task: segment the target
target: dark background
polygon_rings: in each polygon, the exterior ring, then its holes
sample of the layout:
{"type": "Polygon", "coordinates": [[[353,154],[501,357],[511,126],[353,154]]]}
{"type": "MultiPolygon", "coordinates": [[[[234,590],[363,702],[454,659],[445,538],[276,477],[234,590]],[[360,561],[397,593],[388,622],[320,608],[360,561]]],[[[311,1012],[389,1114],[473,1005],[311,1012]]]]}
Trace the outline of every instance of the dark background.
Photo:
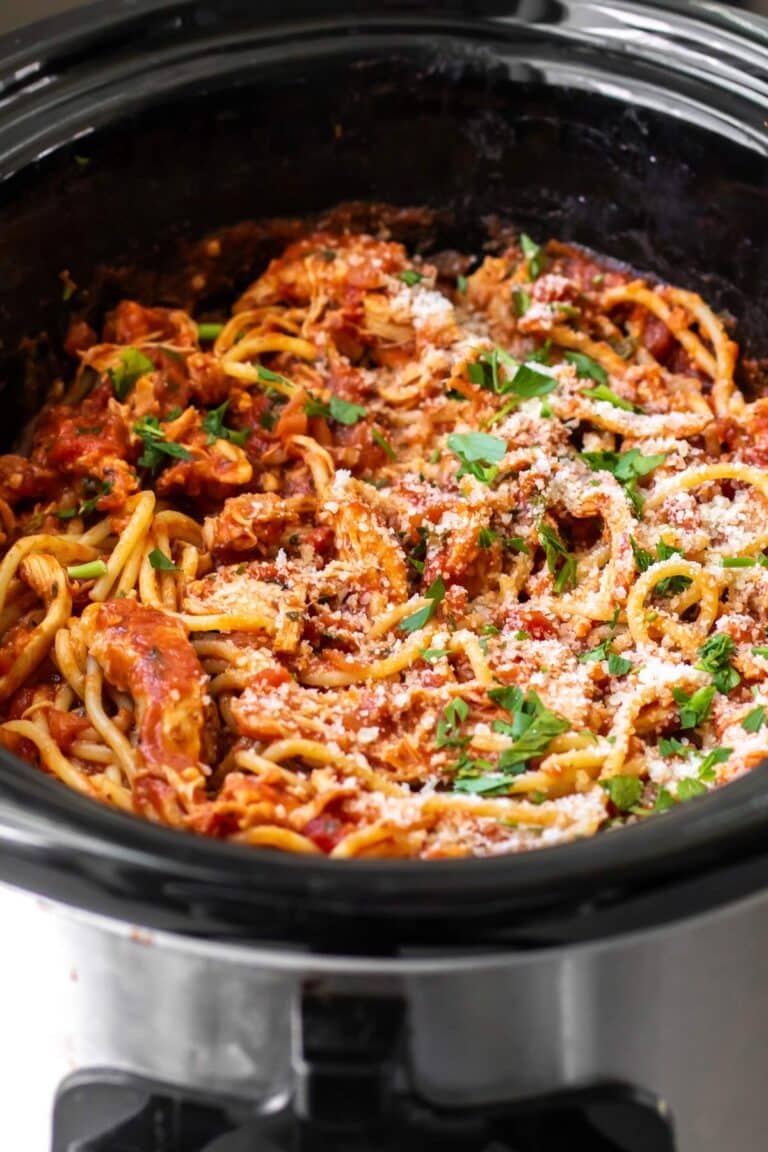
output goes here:
{"type": "MultiPolygon", "coordinates": [[[[21,26],[43,18],[48,15],[82,6],[85,0],[0,0],[0,34],[11,31],[21,26]]],[[[768,0],[742,0],[734,6],[757,12],[768,17],[768,0]]],[[[695,3],[681,3],[681,7],[687,7],[694,11],[699,6],[695,3]]]]}

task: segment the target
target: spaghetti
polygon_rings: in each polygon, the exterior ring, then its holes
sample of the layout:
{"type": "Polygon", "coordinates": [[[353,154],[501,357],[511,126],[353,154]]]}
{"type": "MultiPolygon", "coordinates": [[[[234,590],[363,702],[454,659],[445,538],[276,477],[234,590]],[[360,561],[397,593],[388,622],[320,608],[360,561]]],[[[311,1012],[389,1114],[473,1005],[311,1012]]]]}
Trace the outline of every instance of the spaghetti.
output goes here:
{"type": "Polygon", "coordinates": [[[451,280],[388,238],[322,230],[292,243],[243,294],[221,324],[125,300],[108,316],[100,338],[83,322],[73,325],[67,347],[79,363],[70,385],[43,410],[29,436],[29,454],[0,457],[0,737],[5,746],[89,797],[170,826],[243,843],[310,854],[431,858],[508,853],[588,835],[672,808],[747,771],[768,755],[768,398],[748,403],[733,383],[738,351],[719,317],[694,293],[643,281],[580,250],[554,242],[541,249],[527,238],[451,280]]]}

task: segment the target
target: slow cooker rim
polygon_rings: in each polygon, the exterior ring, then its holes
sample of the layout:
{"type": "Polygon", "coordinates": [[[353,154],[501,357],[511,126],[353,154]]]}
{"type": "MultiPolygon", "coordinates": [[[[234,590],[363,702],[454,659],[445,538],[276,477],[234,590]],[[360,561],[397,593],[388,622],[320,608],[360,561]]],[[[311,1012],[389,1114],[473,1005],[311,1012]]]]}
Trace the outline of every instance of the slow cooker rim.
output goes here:
{"type": "MultiPolygon", "coordinates": [[[[62,787],[7,752],[0,750],[0,840],[11,852],[20,835],[40,858],[50,855],[59,868],[63,864],[51,841],[46,842],[48,819],[70,838],[68,846],[93,865],[120,864],[131,858],[145,869],[183,881],[229,880],[274,887],[276,892],[342,904],[348,911],[359,901],[383,903],[391,916],[399,896],[407,892],[410,907],[431,899],[438,891],[443,901],[451,891],[465,899],[498,897],[508,909],[535,910],[537,894],[551,902],[556,894],[568,901],[612,899],[638,876],[657,887],[702,867],[702,855],[718,852],[718,866],[752,853],[761,855],[760,835],[768,815],[768,790],[764,786],[767,764],[719,792],[699,799],[697,803],[613,835],[492,859],[452,861],[338,861],[285,855],[208,840],[153,825],[101,806],[62,787]]],[[[101,0],[77,12],[62,14],[0,40],[0,64],[40,56],[40,47],[58,55],[73,45],[137,19],[143,13],[159,16],[190,11],[200,6],[197,0],[139,0],[129,5],[122,0],[101,0]]],[[[716,4],[682,10],[702,20],[731,20],[732,12],[716,4]]],[[[768,34],[768,21],[744,15],[738,30],[751,29],[762,44],[768,34]]],[[[429,11],[455,14],[455,5],[440,3],[425,6],[429,11]]],[[[620,4],[629,11],[654,11],[643,4],[620,4]]],[[[655,11],[681,11],[669,2],[655,11]]],[[[401,10],[411,16],[415,10],[410,4],[401,10]]],[[[162,905],[163,889],[155,895],[162,905]]]]}

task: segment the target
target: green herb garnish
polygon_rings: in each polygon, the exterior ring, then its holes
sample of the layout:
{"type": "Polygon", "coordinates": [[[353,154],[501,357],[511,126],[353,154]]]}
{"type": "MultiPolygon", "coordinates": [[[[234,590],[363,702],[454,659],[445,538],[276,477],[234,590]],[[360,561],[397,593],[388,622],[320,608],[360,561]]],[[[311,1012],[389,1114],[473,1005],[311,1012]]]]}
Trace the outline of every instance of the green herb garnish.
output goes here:
{"type": "Polygon", "coordinates": [[[634,448],[624,453],[617,453],[612,451],[582,452],[578,454],[580,459],[587,463],[593,471],[606,471],[613,475],[623,487],[637,515],[642,515],[643,497],[637,483],[638,479],[649,474],[666,460],[667,453],[644,456],[638,449],[634,448]]]}
{"type": "Polygon", "coordinates": [[[537,527],[538,538],[545,552],[547,566],[554,579],[554,589],[558,594],[569,588],[574,588],[577,583],[577,563],[575,555],[569,552],[557,532],[544,521],[540,521],[537,527]]]}
{"type": "MultiPolygon", "coordinates": [[[[683,551],[661,540],[656,545],[656,556],[639,546],[633,537],[629,536],[637,570],[642,573],[647,570],[653,563],[669,559],[676,555],[684,556],[683,551]]],[[[654,587],[655,594],[664,597],[678,594],[687,588],[691,583],[691,579],[683,575],[663,578],[654,587]]]]}
{"type": "Polygon", "coordinates": [[[178,572],[180,570],[169,557],[164,554],[159,548],[154,548],[149,554],[148,558],[152,568],[159,571],[178,572]]]}
{"type": "Polygon", "coordinates": [[[284,376],[269,369],[259,364],[257,367],[257,375],[259,380],[267,384],[281,384],[291,390],[295,387],[292,382],[284,376]]]}
{"type": "Polygon", "coordinates": [[[372,440],[384,451],[386,456],[391,460],[396,460],[396,453],[384,436],[378,429],[374,428],[371,431],[372,440]]]}
{"type": "Polygon", "coordinates": [[[607,388],[609,380],[607,372],[597,361],[585,354],[575,351],[565,351],[564,359],[574,365],[578,377],[592,379],[598,384],[607,388]]]}
{"type": "Polygon", "coordinates": [[[211,342],[216,340],[223,330],[225,325],[222,323],[199,323],[197,327],[198,341],[211,342]]]}
{"type": "Polygon", "coordinates": [[[438,721],[435,744],[438,749],[446,747],[464,747],[469,741],[469,737],[461,737],[457,734],[469,715],[469,705],[460,697],[456,697],[443,708],[443,717],[438,721]]]}
{"type": "Polygon", "coordinates": [[[668,811],[674,806],[675,798],[671,792],[663,786],[659,788],[654,805],[654,812],[661,813],[668,811]]]}
{"type": "Polygon", "coordinates": [[[638,413],[642,413],[643,409],[639,406],[621,397],[606,385],[598,384],[595,388],[582,390],[581,394],[594,400],[607,402],[620,409],[631,412],[638,413]]]}
{"type": "Polygon", "coordinates": [[[162,463],[165,456],[184,460],[192,459],[192,453],[184,446],[175,442],[166,440],[165,433],[161,427],[158,418],[149,415],[134,425],[134,432],[143,440],[144,450],[138,461],[139,465],[150,470],[154,470],[162,463]]]}
{"type": "Polygon", "coordinates": [[[706,785],[699,780],[693,777],[685,777],[679,781],[677,788],[677,798],[681,801],[686,801],[706,793],[707,791],[706,785]]]}
{"type": "Polygon", "coordinates": [[[528,310],[531,306],[531,297],[529,292],[520,286],[515,286],[512,290],[512,301],[514,310],[517,317],[522,317],[528,310]]]}
{"type": "Polygon", "coordinates": [[[479,530],[476,543],[479,548],[484,549],[489,549],[498,538],[498,532],[488,527],[484,527],[479,530]]]}
{"type": "Polygon", "coordinates": [[[644,784],[638,777],[629,775],[616,775],[599,781],[600,785],[608,794],[612,803],[618,810],[623,812],[628,811],[635,807],[638,803],[643,791],[644,784]]]}
{"type": "Polygon", "coordinates": [[[312,417],[322,417],[326,419],[331,419],[346,426],[352,426],[367,415],[366,408],[343,399],[336,394],[332,395],[328,404],[314,395],[310,394],[304,406],[306,414],[312,417]]]}
{"type": "Polygon", "coordinates": [[[468,379],[477,386],[500,395],[508,391],[510,382],[509,373],[517,370],[520,363],[498,346],[489,351],[484,350],[479,353],[476,360],[466,365],[466,374],[468,379]],[[501,368],[506,369],[503,377],[501,368]]]}
{"type": "Polygon", "coordinates": [[[423,281],[424,275],[412,269],[406,269],[398,274],[398,279],[405,283],[407,286],[413,286],[423,281]]]}
{"type": "Polygon", "coordinates": [[[442,576],[438,576],[429,588],[424,594],[429,603],[411,615],[402,620],[398,626],[399,630],[411,633],[424,627],[432,617],[444,598],[446,589],[442,576]]]}
{"type": "Polygon", "coordinates": [[[580,654],[577,659],[579,663],[585,663],[601,661],[608,657],[611,640],[607,639],[594,648],[585,652],[580,654]]]}
{"type": "Polygon", "coordinates": [[[756,705],[744,718],[741,723],[742,728],[749,733],[757,733],[766,721],[765,705],[756,705]]]}
{"type": "Polygon", "coordinates": [[[662,737],[659,742],[658,749],[660,754],[664,757],[669,757],[674,755],[685,757],[691,754],[694,750],[693,746],[684,744],[676,738],[664,738],[662,737]]]}
{"type": "Polygon", "coordinates": [[[543,272],[546,266],[546,256],[542,248],[533,241],[525,232],[520,235],[520,245],[527,262],[527,271],[529,280],[533,281],[539,277],[543,272]]]}
{"type": "Polygon", "coordinates": [[[120,402],[124,400],[140,378],[147,373],[154,371],[154,363],[136,348],[128,347],[123,350],[118,367],[108,369],[108,376],[112,384],[116,396],[120,402]]]}
{"type": "Polygon", "coordinates": [[[632,661],[616,653],[610,652],[608,658],[608,673],[612,676],[623,676],[629,673],[632,669],[632,661]]]}
{"type": "Polygon", "coordinates": [[[744,557],[735,556],[727,557],[721,557],[721,567],[728,569],[739,569],[753,567],[758,564],[758,559],[755,557],[742,556],[744,557]]]}
{"type": "Polygon", "coordinates": [[[501,794],[507,791],[513,778],[525,771],[529,761],[544,754],[554,738],[571,728],[567,720],[546,708],[532,689],[525,695],[516,685],[490,690],[488,696],[512,717],[510,721],[496,720],[493,725],[494,730],[512,738],[513,744],[502,752],[496,770],[479,776],[476,763],[457,766],[457,776],[454,791],[488,795],[501,794]]]}
{"type": "MultiPolygon", "coordinates": [[[[56,512],[55,514],[59,519],[66,520],[72,519],[76,516],[83,516],[89,514],[95,509],[98,502],[101,497],[110,493],[113,486],[110,481],[102,481],[99,490],[97,494],[81,502],[78,506],[56,512]]],[[[86,481],[84,486],[86,491],[90,489],[93,492],[93,482],[86,481]]]]}
{"type": "Polygon", "coordinates": [[[217,439],[225,439],[237,445],[242,446],[249,436],[249,429],[235,430],[225,427],[223,423],[224,416],[229,406],[229,400],[225,400],[219,407],[208,411],[202,422],[202,427],[207,433],[207,444],[212,444],[217,439]]]}
{"type": "Polygon", "coordinates": [[[452,434],[447,439],[447,446],[460,462],[461,466],[457,474],[457,479],[466,474],[470,474],[485,484],[491,484],[498,474],[498,465],[506,453],[507,449],[506,441],[498,437],[478,432],[452,434]]]}
{"type": "Polygon", "coordinates": [[[714,686],[720,692],[726,695],[741,683],[741,676],[731,664],[731,658],[736,649],[734,642],[727,634],[721,632],[712,634],[697,652],[700,660],[696,667],[711,674],[714,686]]]}
{"type": "Polygon", "coordinates": [[[680,724],[683,729],[692,729],[697,727],[708,719],[711,705],[716,690],[714,684],[699,689],[690,695],[678,687],[673,688],[673,697],[680,710],[680,724]]]}
{"type": "Polygon", "coordinates": [[[733,748],[714,748],[703,758],[698,767],[698,776],[701,781],[711,782],[716,779],[715,766],[728,760],[733,752],[733,748]]]}

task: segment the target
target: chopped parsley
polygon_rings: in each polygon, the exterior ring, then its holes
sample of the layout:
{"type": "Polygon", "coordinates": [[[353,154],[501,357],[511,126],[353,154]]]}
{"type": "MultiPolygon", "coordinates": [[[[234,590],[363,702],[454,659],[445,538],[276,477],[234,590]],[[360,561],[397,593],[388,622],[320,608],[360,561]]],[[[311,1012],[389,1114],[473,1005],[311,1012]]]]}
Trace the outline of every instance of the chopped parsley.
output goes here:
{"type": "Polygon", "coordinates": [[[470,709],[466,701],[460,697],[456,697],[444,707],[442,718],[438,720],[435,744],[438,749],[446,747],[458,748],[463,747],[469,742],[469,738],[458,736],[461,727],[468,717],[470,709]]]}
{"type": "Polygon", "coordinates": [[[549,365],[552,343],[551,338],[547,338],[541,346],[536,351],[529,353],[527,362],[540,363],[545,365],[549,365]]]}
{"type": "Polygon", "coordinates": [[[508,390],[525,399],[543,396],[553,391],[557,386],[558,382],[556,378],[549,373],[540,370],[533,364],[526,362],[520,366],[509,384],[508,390]]]}
{"type": "MultiPolygon", "coordinates": [[[[669,559],[676,555],[684,556],[683,551],[661,540],[656,545],[656,558],[650,552],[638,545],[634,537],[630,536],[630,541],[636,566],[639,572],[645,572],[653,563],[669,559]]],[[[654,591],[658,596],[667,597],[678,594],[687,588],[691,582],[690,578],[681,575],[663,578],[655,586],[654,591]]]]}
{"type": "MultiPolygon", "coordinates": [[[[72,519],[76,516],[82,516],[90,514],[95,508],[100,498],[105,495],[109,494],[112,490],[113,484],[109,481],[102,481],[99,490],[97,494],[83,501],[77,506],[58,511],[54,514],[61,520],[67,520],[72,519]]],[[[85,483],[86,491],[88,490],[87,482],[85,483]]],[[[91,485],[91,491],[94,489],[91,485]]]]}
{"type": "Polygon", "coordinates": [[[458,765],[454,791],[478,794],[498,795],[507,792],[513,779],[526,770],[529,761],[544,754],[554,738],[571,727],[567,720],[546,708],[533,689],[526,694],[516,685],[489,690],[489,697],[512,717],[509,721],[496,720],[493,724],[494,730],[511,738],[513,743],[501,753],[497,767],[490,772],[478,773],[477,761],[458,765]]]}
{"type": "Polygon", "coordinates": [[[281,384],[287,390],[293,390],[294,386],[291,381],[284,376],[269,369],[259,364],[257,368],[258,379],[268,385],[281,384]]]}
{"type": "Polygon", "coordinates": [[[427,549],[428,531],[426,527],[422,525],[417,528],[418,540],[407,555],[408,561],[419,574],[423,574],[427,549]]]}
{"type": "Polygon", "coordinates": [[[449,656],[450,654],[449,650],[445,649],[420,649],[420,654],[425,661],[430,662],[449,656]]]}
{"type": "Polygon", "coordinates": [[[366,407],[349,402],[334,394],[327,404],[311,394],[305,403],[305,413],[312,417],[318,416],[327,419],[331,419],[346,426],[352,426],[367,415],[366,407]]]}
{"type": "Polygon", "coordinates": [[[457,474],[457,479],[466,474],[470,474],[484,484],[491,484],[498,474],[498,465],[506,453],[508,445],[504,439],[481,432],[451,434],[447,439],[447,446],[460,462],[461,466],[457,474]]]}
{"type": "Polygon", "coordinates": [[[629,811],[637,805],[643,792],[644,784],[638,777],[630,775],[616,775],[599,781],[601,787],[607,792],[612,803],[618,810],[624,812],[629,811]]]}
{"type": "Polygon", "coordinates": [[[219,407],[208,411],[202,422],[202,427],[207,433],[207,444],[212,444],[218,439],[225,439],[237,445],[242,446],[248,438],[249,429],[234,430],[224,426],[223,420],[229,405],[229,400],[225,400],[219,407]]]}
{"type": "Polygon", "coordinates": [[[696,667],[711,674],[714,687],[725,696],[741,683],[741,676],[731,664],[731,658],[736,648],[732,639],[725,633],[720,632],[712,634],[698,650],[699,662],[696,667]]]}
{"type": "Polygon", "coordinates": [[[585,663],[608,660],[608,674],[614,676],[623,676],[632,670],[632,664],[630,660],[613,651],[612,646],[613,638],[618,622],[620,607],[616,605],[610,625],[610,632],[607,638],[594,648],[577,656],[578,662],[585,663]]]}
{"type": "Polygon", "coordinates": [[[494,731],[512,738],[513,744],[502,752],[499,761],[499,770],[517,774],[525,769],[526,761],[543,755],[554,738],[570,729],[570,723],[563,717],[546,708],[534,690],[529,690],[526,696],[518,686],[507,686],[497,689],[491,689],[488,693],[489,698],[511,716],[510,722],[498,720],[493,722],[494,731]]]}
{"type": "Polygon", "coordinates": [[[560,314],[566,318],[571,319],[576,319],[580,317],[581,313],[581,309],[577,306],[568,302],[554,302],[554,309],[560,314]]]}
{"type": "Polygon", "coordinates": [[[556,388],[558,383],[557,379],[550,373],[541,370],[532,356],[527,362],[520,364],[498,346],[490,351],[482,351],[475,360],[466,366],[466,377],[475,385],[500,396],[513,394],[515,398],[496,415],[493,420],[498,420],[521,399],[545,396],[556,388]]]}
{"type": "Polygon", "coordinates": [[[198,323],[197,328],[198,340],[209,342],[215,341],[224,329],[224,323],[198,323]]]}
{"type": "Polygon", "coordinates": [[[116,396],[120,402],[124,400],[140,378],[147,373],[154,371],[154,363],[136,348],[128,347],[123,350],[117,367],[108,369],[108,376],[111,382],[116,396]]]}
{"type": "Polygon", "coordinates": [[[503,537],[502,542],[502,547],[520,554],[524,554],[528,555],[530,551],[524,538],[520,536],[515,536],[511,537],[503,537]]]}
{"type": "Polygon", "coordinates": [[[638,479],[649,474],[666,460],[666,453],[643,456],[639,449],[634,448],[624,453],[610,451],[582,452],[578,454],[580,459],[589,465],[593,471],[606,471],[613,475],[623,487],[637,515],[642,515],[643,497],[638,485],[638,479]]]}
{"type": "Polygon", "coordinates": [[[691,754],[694,750],[693,745],[684,744],[676,738],[661,738],[659,742],[658,748],[660,755],[666,758],[674,755],[685,757],[691,754]]]}
{"type": "Polygon", "coordinates": [[[744,718],[741,723],[742,728],[749,733],[757,733],[765,723],[766,719],[765,706],[761,705],[756,705],[744,718]]]}
{"type": "Polygon", "coordinates": [[[163,461],[164,456],[185,460],[192,459],[192,453],[184,446],[175,442],[168,441],[157,417],[147,416],[134,425],[134,432],[142,439],[144,447],[142,454],[137,461],[140,466],[149,470],[155,470],[163,461]]]}
{"type": "Polygon", "coordinates": [[[484,527],[479,530],[476,542],[481,549],[488,549],[498,540],[502,549],[516,552],[517,553],[528,553],[528,549],[526,544],[522,537],[510,537],[502,536],[496,531],[488,527],[484,527]]]}
{"type": "Polygon", "coordinates": [[[564,359],[575,366],[577,377],[592,379],[599,385],[608,388],[609,378],[607,372],[597,361],[585,354],[575,351],[565,351],[564,359]]]}
{"type": "Polygon", "coordinates": [[[605,384],[598,384],[595,388],[582,390],[581,394],[593,400],[607,402],[620,409],[631,412],[638,413],[642,413],[643,409],[639,406],[621,397],[605,384]]]}
{"type": "Polygon", "coordinates": [[[400,280],[409,286],[413,286],[421,282],[424,278],[423,274],[411,269],[406,269],[398,274],[398,279],[400,280]]]}
{"type": "Polygon", "coordinates": [[[373,428],[371,431],[372,440],[383,450],[388,458],[393,461],[396,459],[396,453],[384,436],[377,428],[373,428]]]}
{"type": "Polygon", "coordinates": [[[554,578],[554,589],[557,593],[561,593],[565,590],[574,588],[577,583],[577,563],[575,555],[569,552],[554,528],[541,520],[537,526],[537,533],[541,544],[544,549],[548,569],[554,578]]]}
{"type": "Polygon", "coordinates": [[[608,656],[608,673],[612,676],[623,676],[627,674],[631,671],[633,666],[631,660],[612,651],[608,656]]]}
{"type": "Polygon", "coordinates": [[[690,695],[678,687],[673,687],[673,697],[680,710],[680,724],[683,729],[692,729],[697,727],[708,719],[711,705],[716,690],[714,684],[699,689],[690,695]]]}
{"type": "Polygon", "coordinates": [[[699,780],[693,777],[685,777],[679,781],[677,788],[677,798],[682,801],[686,801],[706,793],[707,791],[706,785],[699,780]]]}
{"type": "Polygon", "coordinates": [[[512,290],[512,301],[515,314],[517,317],[521,317],[528,311],[531,306],[531,297],[529,292],[520,286],[515,286],[512,290]]]}
{"type": "Polygon", "coordinates": [[[587,663],[600,661],[608,658],[611,638],[605,640],[592,649],[580,654],[577,659],[579,663],[587,663]]]}
{"type": "Polygon", "coordinates": [[[703,781],[711,782],[716,779],[715,766],[725,762],[729,759],[733,751],[732,748],[717,747],[713,749],[703,758],[698,767],[698,778],[703,781]]]}
{"type": "Polygon", "coordinates": [[[497,346],[489,351],[481,351],[476,360],[466,365],[466,373],[468,380],[479,387],[499,395],[504,394],[508,389],[510,381],[509,376],[503,377],[501,371],[502,367],[508,371],[516,371],[519,366],[518,362],[501,348],[497,346]]]}
{"type": "Polygon", "coordinates": [[[149,554],[148,558],[150,564],[153,569],[161,571],[176,572],[181,571],[170,558],[163,553],[159,548],[154,548],[149,554]]]}
{"type": "Polygon", "coordinates": [[[438,576],[424,594],[429,603],[411,615],[403,619],[398,626],[399,630],[411,633],[424,627],[432,617],[444,598],[446,589],[442,576],[438,576]]]}
{"type": "Polygon", "coordinates": [[[527,262],[527,272],[530,282],[536,279],[544,272],[546,265],[546,256],[542,248],[538,245],[525,233],[520,234],[520,245],[527,262]]]}
{"type": "Polygon", "coordinates": [[[468,281],[466,276],[462,274],[459,274],[456,279],[456,285],[458,292],[462,294],[466,294],[468,287],[468,281]]]}
{"type": "Polygon", "coordinates": [[[768,659],[768,646],[758,646],[751,649],[753,655],[756,655],[768,659]]]}
{"type": "Polygon", "coordinates": [[[661,813],[668,811],[674,806],[675,798],[671,792],[666,788],[662,786],[658,790],[654,804],[654,812],[661,813]]]}

